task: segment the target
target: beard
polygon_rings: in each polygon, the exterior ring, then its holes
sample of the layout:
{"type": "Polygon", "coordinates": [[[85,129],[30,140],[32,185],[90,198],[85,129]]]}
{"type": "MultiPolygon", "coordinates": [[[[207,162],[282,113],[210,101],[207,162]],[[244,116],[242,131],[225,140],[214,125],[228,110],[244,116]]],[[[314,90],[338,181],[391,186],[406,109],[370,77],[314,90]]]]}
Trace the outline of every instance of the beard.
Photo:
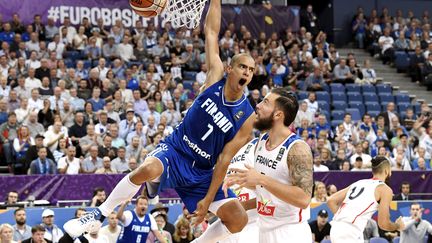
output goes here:
{"type": "Polygon", "coordinates": [[[25,219],[23,220],[16,220],[16,224],[21,226],[26,224],[26,220],[25,219]]]}
{"type": "Polygon", "coordinates": [[[273,120],[274,110],[268,117],[258,118],[258,119],[254,124],[254,128],[258,129],[260,131],[265,131],[271,129],[273,125],[273,120]]]}

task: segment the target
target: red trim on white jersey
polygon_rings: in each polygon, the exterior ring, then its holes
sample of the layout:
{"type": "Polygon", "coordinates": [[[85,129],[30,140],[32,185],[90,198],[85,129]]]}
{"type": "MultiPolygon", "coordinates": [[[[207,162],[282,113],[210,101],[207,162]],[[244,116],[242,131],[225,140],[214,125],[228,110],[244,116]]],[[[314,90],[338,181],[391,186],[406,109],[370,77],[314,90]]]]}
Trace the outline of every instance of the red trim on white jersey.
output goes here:
{"type": "Polygon", "coordinates": [[[302,211],[303,211],[300,207],[299,214],[299,222],[302,222],[302,211]]]}
{"type": "Polygon", "coordinates": [[[354,225],[355,220],[356,222],[357,217],[358,217],[362,214],[374,204],[374,203],[373,201],[370,205],[359,214],[356,216],[352,222],[354,225]]]}

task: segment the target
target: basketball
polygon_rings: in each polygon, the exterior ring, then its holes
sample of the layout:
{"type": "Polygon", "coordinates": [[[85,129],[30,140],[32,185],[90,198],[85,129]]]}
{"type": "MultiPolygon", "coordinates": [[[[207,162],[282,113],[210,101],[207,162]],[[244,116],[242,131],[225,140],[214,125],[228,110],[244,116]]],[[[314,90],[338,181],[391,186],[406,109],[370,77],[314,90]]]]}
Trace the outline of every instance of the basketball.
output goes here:
{"type": "Polygon", "coordinates": [[[167,0],[129,0],[129,3],[133,10],[139,15],[143,17],[152,17],[156,16],[162,12],[166,5],[167,0]]]}

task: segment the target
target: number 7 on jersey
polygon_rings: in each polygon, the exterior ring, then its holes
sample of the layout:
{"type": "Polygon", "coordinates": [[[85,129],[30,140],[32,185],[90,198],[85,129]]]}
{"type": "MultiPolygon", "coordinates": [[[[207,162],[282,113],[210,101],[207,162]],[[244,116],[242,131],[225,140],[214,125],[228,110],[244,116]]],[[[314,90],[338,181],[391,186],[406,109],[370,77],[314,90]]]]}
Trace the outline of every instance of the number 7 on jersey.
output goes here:
{"type": "Polygon", "coordinates": [[[213,130],[213,126],[211,124],[207,124],[208,130],[201,138],[202,141],[205,141],[207,137],[211,134],[213,130]]]}

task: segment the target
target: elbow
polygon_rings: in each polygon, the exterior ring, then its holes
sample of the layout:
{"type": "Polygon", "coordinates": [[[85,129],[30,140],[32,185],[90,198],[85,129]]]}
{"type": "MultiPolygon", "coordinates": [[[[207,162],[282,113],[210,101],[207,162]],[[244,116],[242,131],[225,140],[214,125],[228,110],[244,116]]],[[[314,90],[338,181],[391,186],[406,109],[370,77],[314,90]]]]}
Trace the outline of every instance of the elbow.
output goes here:
{"type": "Polygon", "coordinates": [[[307,209],[309,206],[311,202],[311,197],[309,196],[303,200],[302,201],[299,206],[301,209],[307,209]]]}

